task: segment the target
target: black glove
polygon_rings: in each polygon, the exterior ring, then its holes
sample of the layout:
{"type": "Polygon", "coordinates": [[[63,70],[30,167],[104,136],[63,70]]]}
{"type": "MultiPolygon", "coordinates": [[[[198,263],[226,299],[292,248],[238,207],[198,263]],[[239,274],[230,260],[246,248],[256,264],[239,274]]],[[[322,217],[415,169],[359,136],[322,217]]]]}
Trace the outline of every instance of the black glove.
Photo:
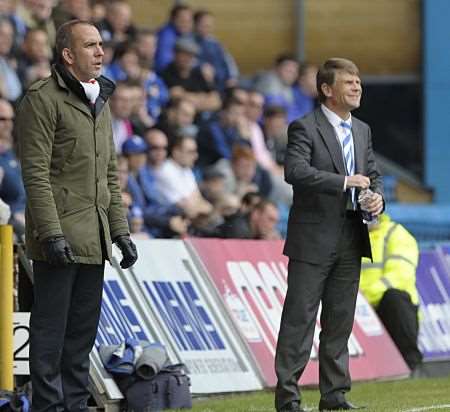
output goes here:
{"type": "Polygon", "coordinates": [[[132,266],[136,262],[138,257],[137,252],[136,246],[132,241],[129,235],[120,235],[114,239],[114,241],[121,251],[123,258],[120,263],[121,268],[126,269],[132,266]]]}
{"type": "Polygon", "coordinates": [[[49,264],[53,266],[66,266],[75,263],[75,259],[72,251],[69,244],[65,239],[65,237],[61,235],[45,239],[42,241],[42,245],[44,253],[47,259],[49,264]]]}

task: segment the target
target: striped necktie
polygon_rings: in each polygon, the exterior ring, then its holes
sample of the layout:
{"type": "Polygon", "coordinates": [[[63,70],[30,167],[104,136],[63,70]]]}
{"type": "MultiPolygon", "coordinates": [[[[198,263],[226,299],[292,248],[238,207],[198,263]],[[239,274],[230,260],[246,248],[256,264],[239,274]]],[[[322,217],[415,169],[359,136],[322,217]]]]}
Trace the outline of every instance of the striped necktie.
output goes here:
{"type": "MultiPolygon", "coordinates": [[[[345,164],[347,176],[351,176],[355,174],[355,167],[354,156],[353,141],[351,129],[351,125],[343,121],[340,124],[345,131],[345,136],[342,142],[342,147],[345,164]]],[[[355,210],[355,188],[350,188],[351,196],[351,200],[353,208],[355,210]]]]}

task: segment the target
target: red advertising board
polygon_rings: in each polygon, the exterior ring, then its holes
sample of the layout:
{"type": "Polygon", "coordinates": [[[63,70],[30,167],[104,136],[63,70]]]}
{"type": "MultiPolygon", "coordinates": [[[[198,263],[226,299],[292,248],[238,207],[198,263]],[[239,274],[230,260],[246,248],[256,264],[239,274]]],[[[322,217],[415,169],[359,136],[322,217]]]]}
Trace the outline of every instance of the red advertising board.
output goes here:
{"type": "MultiPolygon", "coordinates": [[[[229,313],[254,356],[267,386],[272,387],[277,383],[274,371],[274,358],[283,302],[287,288],[287,259],[282,253],[283,241],[228,240],[212,239],[189,239],[187,241],[203,263],[210,277],[223,299],[229,313]]],[[[405,375],[409,371],[398,351],[385,331],[374,312],[362,296],[359,295],[353,332],[349,341],[350,365],[351,375],[354,380],[363,380],[405,375]]],[[[318,384],[318,365],[317,358],[320,327],[318,322],[316,329],[311,359],[301,379],[302,384],[318,384]]]]}

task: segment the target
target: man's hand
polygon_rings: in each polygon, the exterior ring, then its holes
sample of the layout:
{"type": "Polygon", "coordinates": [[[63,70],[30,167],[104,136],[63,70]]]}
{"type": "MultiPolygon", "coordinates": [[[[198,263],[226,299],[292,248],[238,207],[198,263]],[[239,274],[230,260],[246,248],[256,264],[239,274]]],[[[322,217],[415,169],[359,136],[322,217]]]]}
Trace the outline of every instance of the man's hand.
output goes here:
{"type": "Polygon", "coordinates": [[[373,193],[372,197],[367,202],[367,206],[364,208],[374,216],[378,216],[383,210],[383,200],[382,196],[378,193],[373,193]]]}
{"type": "Polygon", "coordinates": [[[63,235],[59,235],[61,236],[57,236],[45,239],[42,242],[42,247],[49,264],[53,266],[67,266],[76,262],[72,251],[70,246],[63,235]]]}
{"type": "Polygon", "coordinates": [[[121,268],[126,269],[132,266],[136,262],[138,257],[137,250],[135,245],[132,241],[129,235],[120,235],[114,239],[114,243],[118,246],[121,251],[123,258],[120,263],[121,268]]]}
{"type": "Polygon", "coordinates": [[[368,177],[358,174],[350,176],[346,176],[346,188],[352,188],[352,187],[364,189],[368,188],[370,185],[370,180],[368,177]]]}

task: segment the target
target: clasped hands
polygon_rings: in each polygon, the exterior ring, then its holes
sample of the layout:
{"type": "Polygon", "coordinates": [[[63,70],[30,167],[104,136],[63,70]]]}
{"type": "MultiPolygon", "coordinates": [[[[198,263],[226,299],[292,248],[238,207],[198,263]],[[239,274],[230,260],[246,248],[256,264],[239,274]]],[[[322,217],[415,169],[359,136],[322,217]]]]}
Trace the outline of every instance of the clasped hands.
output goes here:
{"type": "MultiPolygon", "coordinates": [[[[384,205],[382,196],[378,193],[373,192],[371,199],[368,200],[365,209],[369,212],[374,216],[377,216],[382,213],[384,205]]],[[[368,189],[370,186],[370,180],[368,177],[358,174],[350,176],[347,176],[347,188],[353,188],[351,187],[357,188],[361,190],[364,189],[368,189]]]]}
{"type": "MultiPolygon", "coordinates": [[[[42,241],[43,250],[49,264],[53,266],[67,266],[76,262],[73,252],[69,244],[63,235],[53,236],[42,241]]],[[[121,251],[123,258],[120,263],[120,266],[124,269],[131,267],[136,261],[138,257],[136,247],[129,235],[120,235],[115,238],[114,241],[121,251]]]]}

